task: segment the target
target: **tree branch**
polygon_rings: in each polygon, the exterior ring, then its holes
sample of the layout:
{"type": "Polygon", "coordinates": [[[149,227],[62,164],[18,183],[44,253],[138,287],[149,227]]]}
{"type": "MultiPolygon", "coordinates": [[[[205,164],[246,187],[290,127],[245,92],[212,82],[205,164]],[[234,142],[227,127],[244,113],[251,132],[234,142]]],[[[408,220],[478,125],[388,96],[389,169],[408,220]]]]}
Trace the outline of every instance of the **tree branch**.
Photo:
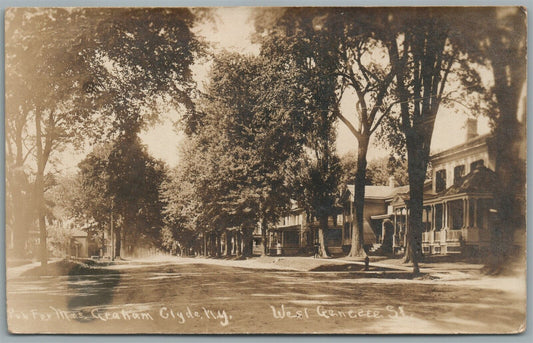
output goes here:
{"type": "Polygon", "coordinates": [[[356,138],[359,142],[360,139],[362,139],[362,135],[352,124],[344,115],[337,110],[336,113],[337,117],[345,124],[356,138]]]}
{"type": "Polygon", "coordinates": [[[394,105],[401,103],[401,101],[396,101],[392,103],[391,103],[383,113],[383,115],[378,118],[373,128],[371,128],[370,133],[372,134],[379,126],[381,122],[390,112],[390,111],[394,105]]]}

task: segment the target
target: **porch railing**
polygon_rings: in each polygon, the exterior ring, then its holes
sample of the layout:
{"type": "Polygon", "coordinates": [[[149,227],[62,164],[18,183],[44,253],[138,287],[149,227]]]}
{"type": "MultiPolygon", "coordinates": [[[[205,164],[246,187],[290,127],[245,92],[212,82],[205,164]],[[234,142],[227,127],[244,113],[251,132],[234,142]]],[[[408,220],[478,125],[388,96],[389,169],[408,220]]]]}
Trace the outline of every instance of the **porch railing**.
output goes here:
{"type": "Polygon", "coordinates": [[[435,231],[426,231],[428,232],[423,232],[423,242],[426,243],[433,243],[435,239],[435,231]]]}
{"type": "Polygon", "coordinates": [[[446,231],[446,241],[453,242],[458,241],[461,239],[462,235],[462,230],[448,230],[450,231],[446,231]]]}
{"type": "Polygon", "coordinates": [[[465,228],[461,230],[462,232],[462,236],[465,242],[468,243],[475,243],[479,242],[480,237],[479,236],[479,228],[465,228]]]}

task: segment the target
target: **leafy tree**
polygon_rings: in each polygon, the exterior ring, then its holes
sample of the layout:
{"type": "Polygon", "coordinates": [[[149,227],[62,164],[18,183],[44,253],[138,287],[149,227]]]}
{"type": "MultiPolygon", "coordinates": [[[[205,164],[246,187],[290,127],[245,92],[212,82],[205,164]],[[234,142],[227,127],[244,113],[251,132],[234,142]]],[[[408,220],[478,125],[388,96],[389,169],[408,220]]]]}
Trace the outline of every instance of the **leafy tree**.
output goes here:
{"type": "MultiPolygon", "coordinates": [[[[46,194],[46,214],[47,232],[49,240],[50,250],[56,256],[62,256],[71,254],[68,250],[70,245],[69,242],[73,235],[74,230],[88,223],[87,218],[81,218],[79,215],[84,206],[83,202],[81,182],[79,175],[73,175],[69,176],[62,176],[55,178],[51,183],[49,180],[46,194]]],[[[92,231],[88,233],[90,237],[97,232],[92,231]]]]}
{"type": "MultiPolygon", "coordinates": [[[[280,82],[290,77],[259,59],[235,54],[223,54],[215,59],[205,97],[199,105],[197,116],[189,118],[196,130],[191,135],[199,144],[198,148],[208,163],[208,167],[203,171],[210,182],[209,189],[211,193],[204,195],[202,186],[203,207],[210,215],[211,227],[219,233],[226,228],[241,227],[244,239],[244,256],[251,255],[251,235],[255,226],[260,222],[265,245],[268,225],[277,222],[280,215],[288,206],[290,198],[289,186],[285,180],[286,166],[291,157],[299,151],[298,137],[292,132],[299,132],[295,127],[300,125],[292,114],[295,110],[282,105],[289,99],[298,97],[296,91],[288,94],[280,82]]],[[[263,251],[266,253],[266,244],[263,251]]]]}
{"type": "Polygon", "coordinates": [[[487,262],[487,272],[497,273],[503,270],[512,249],[513,233],[525,227],[525,188],[526,178],[525,153],[526,131],[525,116],[521,117],[525,110],[526,59],[527,54],[526,41],[526,15],[524,9],[519,7],[486,8],[471,10],[470,16],[475,18],[476,29],[465,25],[463,35],[470,59],[486,65],[490,68],[493,78],[493,83],[488,91],[489,101],[493,108],[487,112],[492,124],[492,136],[489,146],[495,157],[495,171],[498,179],[497,188],[495,193],[496,223],[492,226],[490,258],[487,262]],[[523,113],[519,113],[521,104],[523,113]]]}
{"type": "MultiPolygon", "coordinates": [[[[366,178],[366,185],[389,185],[389,178],[394,177],[395,184],[398,186],[408,185],[407,160],[392,155],[391,156],[374,159],[368,162],[366,178]]],[[[357,155],[350,152],[341,157],[342,179],[341,185],[355,184],[356,174],[357,155]]]]}
{"type": "MultiPolygon", "coordinates": [[[[336,202],[338,198],[338,189],[341,171],[339,159],[336,155],[331,143],[327,143],[320,147],[315,146],[315,150],[307,156],[303,155],[297,175],[292,182],[294,189],[294,193],[293,198],[306,208],[308,213],[308,218],[317,218],[319,223],[318,232],[318,240],[320,247],[319,255],[328,258],[330,254],[328,250],[326,237],[328,230],[328,221],[329,217],[336,216],[337,212],[335,208],[336,202]]],[[[316,140],[323,139],[317,135],[316,140]]]]}
{"type": "Polygon", "coordinates": [[[74,206],[72,210],[73,214],[83,222],[94,221],[103,229],[105,225],[109,224],[111,210],[113,203],[113,199],[109,189],[109,180],[108,159],[112,148],[112,144],[97,146],[78,164],[79,192],[76,196],[79,197],[79,201],[73,201],[74,206]]]}
{"type": "Polygon", "coordinates": [[[390,156],[372,160],[368,163],[367,178],[367,184],[372,185],[380,185],[384,186],[389,185],[390,177],[394,178],[395,185],[399,186],[408,185],[407,161],[405,159],[397,158],[390,156]]]}
{"type": "Polygon", "coordinates": [[[366,159],[370,138],[379,126],[382,120],[391,111],[389,92],[394,76],[394,71],[385,56],[387,51],[383,39],[387,23],[387,13],[376,9],[351,9],[323,8],[309,9],[297,9],[267,10],[267,15],[261,13],[256,20],[256,26],[263,48],[263,55],[273,59],[279,58],[293,60],[299,69],[312,74],[320,73],[321,79],[333,79],[336,83],[337,103],[348,90],[355,92],[357,100],[353,107],[356,114],[354,118],[348,118],[339,110],[334,111],[336,118],[346,124],[357,141],[358,150],[355,201],[356,227],[352,236],[351,256],[366,256],[363,246],[363,211],[367,160],[366,159]]]}
{"type": "Polygon", "coordinates": [[[186,112],[192,109],[191,97],[194,90],[190,66],[202,50],[202,45],[190,29],[197,17],[189,9],[121,9],[103,8],[81,9],[10,9],[6,15],[6,65],[10,71],[6,78],[7,91],[6,98],[10,135],[10,147],[15,163],[14,170],[19,170],[26,154],[34,154],[34,166],[30,169],[35,173],[34,190],[41,234],[41,262],[46,265],[46,229],[44,219],[44,176],[51,156],[67,144],[83,142],[80,137],[102,137],[108,127],[115,136],[128,132],[137,133],[141,127],[153,119],[164,104],[175,107],[181,105],[186,112]],[[25,149],[19,147],[31,129],[31,145],[25,149]]]}
{"type": "Polygon", "coordinates": [[[180,152],[180,165],[172,170],[162,184],[160,197],[164,205],[163,213],[164,221],[163,244],[170,250],[177,248],[178,244],[187,251],[195,244],[200,237],[206,236],[209,223],[209,215],[205,213],[203,206],[208,199],[209,195],[213,196],[217,193],[204,192],[204,187],[209,187],[209,180],[205,176],[208,166],[204,155],[193,138],[180,152]],[[205,199],[201,198],[205,193],[205,199]]]}
{"type": "MultiPolygon", "coordinates": [[[[127,236],[132,248],[137,247],[144,243],[149,244],[159,244],[160,232],[163,225],[161,220],[163,204],[159,196],[159,190],[165,176],[164,164],[150,156],[145,147],[140,144],[140,140],[136,139],[132,145],[129,141],[119,141],[102,146],[98,146],[79,164],[80,192],[77,201],[72,201],[79,204],[74,210],[76,216],[86,222],[91,221],[96,223],[100,234],[113,221],[115,236],[114,256],[121,256],[123,239],[127,236]]],[[[131,249],[128,253],[135,253],[131,249]]]]}
{"type": "Polygon", "coordinates": [[[396,74],[395,95],[399,109],[399,117],[391,117],[388,133],[391,144],[407,151],[410,194],[409,206],[410,212],[408,230],[406,234],[406,252],[404,260],[413,263],[413,269],[415,273],[419,272],[418,262],[421,255],[421,248],[423,225],[422,221],[423,201],[423,188],[429,160],[430,146],[436,116],[441,104],[453,100],[453,96],[444,91],[452,76],[470,86],[465,88],[464,96],[481,90],[479,83],[480,77],[476,70],[469,65],[465,54],[464,29],[474,23],[465,10],[456,8],[443,9],[429,8],[403,8],[389,15],[387,47],[391,65],[396,74]],[[395,133],[402,132],[401,136],[395,133]]]}
{"type": "MultiPolygon", "coordinates": [[[[8,72],[6,76],[6,117],[8,131],[9,151],[15,162],[8,175],[15,173],[11,189],[16,204],[27,185],[24,180],[28,178],[29,173],[33,173],[32,194],[39,224],[41,245],[41,263],[46,266],[47,253],[46,244],[45,203],[44,198],[46,169],[52,154],[69,143],[76,143],[81,132],[86,130],[90,131],[92,127],[90,117],[79,107],[72,107],[73,103],[81,100],[84,93],[79,80],[86,78],[88,73],[83,55],[79,53],[79,42],[75,40],[84,26],[86,18],[81,12],[64,9],[42,9],[14,8],[6,12],[6,64],[8,72]]],[[[15,231],[22,230],[19,224],[25,221],[14,219],[15,231]]],[[[27,214],[15,209],[14,216],[19,218],[27,214]]],[[[20,239],[25,239],[23,234],[20,239]]]]}

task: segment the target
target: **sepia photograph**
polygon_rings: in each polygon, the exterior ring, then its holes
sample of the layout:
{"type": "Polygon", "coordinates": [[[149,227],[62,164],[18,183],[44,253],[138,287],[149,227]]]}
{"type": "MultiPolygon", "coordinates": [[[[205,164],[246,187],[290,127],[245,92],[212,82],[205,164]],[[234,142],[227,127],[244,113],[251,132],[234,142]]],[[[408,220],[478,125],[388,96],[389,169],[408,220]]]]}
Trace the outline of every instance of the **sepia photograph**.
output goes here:
{"type": "Polygon", "coordinates": [[[5,10],[5,288],[7,329],[12,334],[518,334],[526,331],[527,279],[526,191],[527,139],[527,10],[521,6],[493,7],[13,7],[5,10]]]}

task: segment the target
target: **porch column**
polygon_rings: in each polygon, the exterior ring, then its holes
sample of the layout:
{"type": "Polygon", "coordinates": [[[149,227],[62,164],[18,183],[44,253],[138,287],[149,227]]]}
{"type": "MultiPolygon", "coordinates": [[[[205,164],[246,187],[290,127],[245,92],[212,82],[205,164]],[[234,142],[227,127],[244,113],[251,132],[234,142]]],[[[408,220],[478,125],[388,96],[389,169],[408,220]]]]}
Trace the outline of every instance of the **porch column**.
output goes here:
{"type": "Polygon", "coordinates": [[[392,244],[393,250],[393,255],[394,253],[394,248],[397,244],[396,240],[397,230],[397,209],[394,209],[393,212],[393,240],[392,244]]]}
{"type": "Polygon", "coordinates": [[[468,210],[467,201],[465,197],[463,200],[463,227],[468,227],[468,216],[467,218],[468,212],[468,210]]]}
{"type": "Polygon", "coordinates": [[[431,230],[434,231],[436,230],[436,205],[434,204],[432,205],[431,206],[431,230]]]}
{"type": "Polygon", "coordinates": [[[447,226],[447,203],[445,200],[442,205],[442,228],[446,228],[447,226]]]}
{"type": "Polygon", "coordinates": [[[407,242],[406,238],[408,237],[406,236],[409,229],[409,223],[410,211],[408,207],[406,205],[406,210],[405,225],[405,229],[403,233],[403,246],[406,247],[407,242]]]}
{"type": "Polygon", "coordinates": [[[465,210],[466,208],[465,215],[465,219],[466,227],[471,227],[472,225],[472,223],[470,223],[470,198],[469,200],[467,196],[467,198],[465,198],[465,210]]]}
{"type": "Polygon", "coordinates": [[[450,216],[451,209],[450,202],[447,201],[446,204],[446,228],[449,228],[450,224],[451,214],[450,216]]]}
{"type": "Polygon", "coordinates": [[[478,199],[476,198],[474,198],[474,227],[478,227],[478,222],[477,218],[478,212],[478,199]]]}

